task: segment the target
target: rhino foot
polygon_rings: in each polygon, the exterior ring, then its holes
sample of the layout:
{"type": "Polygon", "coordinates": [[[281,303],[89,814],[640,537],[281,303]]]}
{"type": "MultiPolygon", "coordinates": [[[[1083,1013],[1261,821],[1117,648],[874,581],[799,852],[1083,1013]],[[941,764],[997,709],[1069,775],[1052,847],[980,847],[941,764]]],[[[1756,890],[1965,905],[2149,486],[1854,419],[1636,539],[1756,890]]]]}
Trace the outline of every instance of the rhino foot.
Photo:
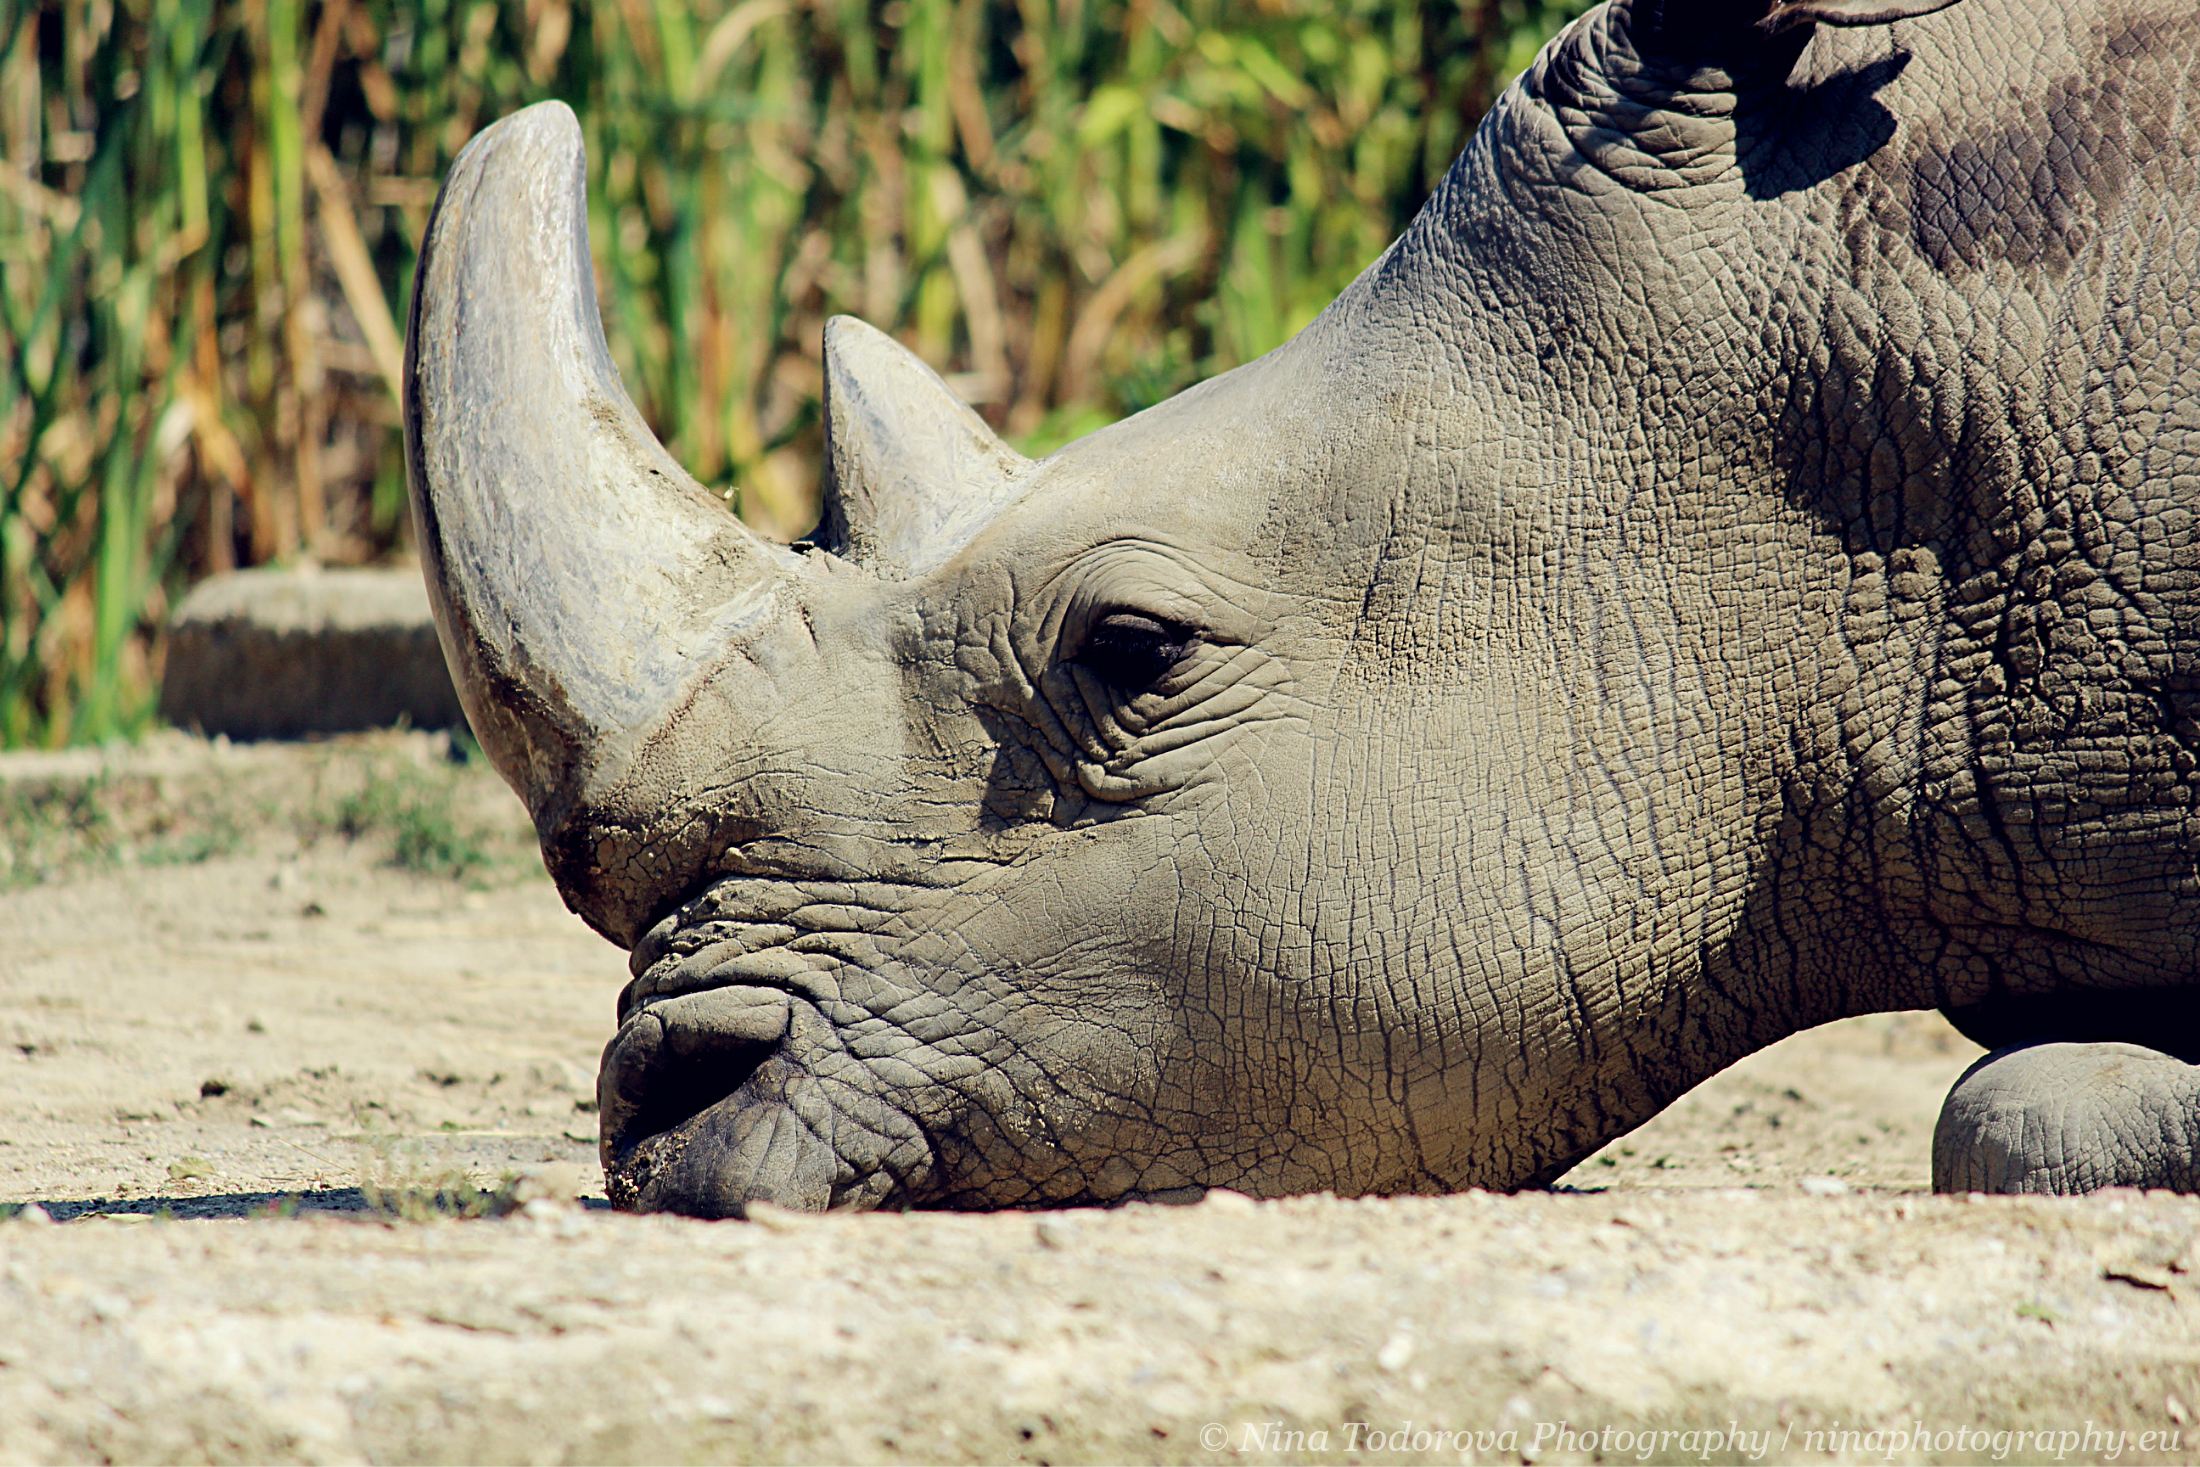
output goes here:
{"type": "Polygon", "coordinates": [[[2079,1194],[2117,1185],[2200,1193],[2200,1065],[2140,1045],[2123,1042],[2038,1042],[1997,1049],[1979,1060],[1953,1086],[1935,1127],[1932,1182],[1935,1192],[2079,1194]]]}

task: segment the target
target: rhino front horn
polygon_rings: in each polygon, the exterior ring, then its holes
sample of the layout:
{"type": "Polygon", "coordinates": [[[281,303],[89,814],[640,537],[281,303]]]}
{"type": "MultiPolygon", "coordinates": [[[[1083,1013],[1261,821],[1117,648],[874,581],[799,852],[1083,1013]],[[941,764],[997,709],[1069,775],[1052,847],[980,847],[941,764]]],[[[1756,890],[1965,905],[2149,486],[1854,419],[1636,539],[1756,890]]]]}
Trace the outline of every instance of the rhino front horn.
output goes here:
{"type": "Polygon", "coordinates": [[[407,334],[404,415],[411,493],[424,569],[446,655],[468,718],[487,756],[524,799],[547,843],[585,787],[616,777],[620,766],[728,640],[766,615],[797,557],[757,539],[669,457],[623,392],[598,319],[587,235],[582,134],[570,109],[551,101],[511,116],[478,135],[461,153],[439,195],[423,245],[407,334]]]}

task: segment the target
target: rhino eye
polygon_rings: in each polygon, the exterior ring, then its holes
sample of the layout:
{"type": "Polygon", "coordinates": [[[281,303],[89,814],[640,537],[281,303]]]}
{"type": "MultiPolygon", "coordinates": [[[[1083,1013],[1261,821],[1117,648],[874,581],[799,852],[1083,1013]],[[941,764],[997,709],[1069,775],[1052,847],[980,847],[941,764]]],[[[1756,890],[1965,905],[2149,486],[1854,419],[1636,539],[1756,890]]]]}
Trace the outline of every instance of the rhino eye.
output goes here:
{"type": "Polygon", "coordinates": [[[1182,659],[1193,637],[1189,629],[1132,612],[1114,612],[1095,622],[1076,660],[1091,671],[1119,687],[1129,690],[1143,690],[1162,678],[1182,659]]]}

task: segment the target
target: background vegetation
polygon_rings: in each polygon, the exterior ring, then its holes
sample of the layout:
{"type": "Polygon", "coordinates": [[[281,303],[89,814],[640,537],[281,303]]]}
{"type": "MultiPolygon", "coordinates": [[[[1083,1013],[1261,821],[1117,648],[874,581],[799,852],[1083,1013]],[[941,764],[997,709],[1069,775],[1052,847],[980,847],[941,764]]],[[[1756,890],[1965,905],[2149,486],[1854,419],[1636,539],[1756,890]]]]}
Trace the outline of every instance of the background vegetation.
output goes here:
{"type": "Polygon", "coordinates": [[[130,732],[149,719],[163,612],[191,579],[235,566],[305,557],[346,564],[402,552],[407,527],[395,397],[409,272],[439,177],[473,131],[520,105],[555,96],[574,105],[588,134],[592,225],[608,331],[631,393],[676,456],[768,533],[798,534],[815,518],[820,326],[845,311],[896,332],[1026,450],[1042,450],[1278,345],[1403,228],[1498,89],[1585,0],[312,0],[0,0],[0,745],[78,743],[130,732]]]}

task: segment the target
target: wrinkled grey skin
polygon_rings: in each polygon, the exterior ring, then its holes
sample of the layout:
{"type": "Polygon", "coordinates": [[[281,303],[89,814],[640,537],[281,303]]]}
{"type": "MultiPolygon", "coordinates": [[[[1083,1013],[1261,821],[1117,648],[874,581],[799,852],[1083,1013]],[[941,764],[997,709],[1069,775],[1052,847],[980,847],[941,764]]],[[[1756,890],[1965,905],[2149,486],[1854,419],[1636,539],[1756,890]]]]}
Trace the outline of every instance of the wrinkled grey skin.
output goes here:
{"type": "MultiPolygon", "coordinates": [[[[2198,16],[2183,3],[1617,1],[1574,25],[1501,100],[1410,232],[1285,348],[1032,464],[1010,452],[898,345],[848,320],[827,330],[829,505],[815,545],[764,545],[670,463],[617,388],[589,290],[577,128],[555,105],[508,118],[469,146],[438,203],[413,311],[406,420],[420,538],[447,651],[480,742],[533,811],[547,863],[572,906],[634,958],[601,1082],[604,1161],[619,1204],[723,1216],[761,1198],[791,1207],[1018,1206],[1236,1189],[1384,1194],[1543,1183],[1733,1060],[1801,1028],[1867,1011],[1939,1005],[1989,1044],[2044,1038],[2177,1046],[2196,976],[2200,382],[2198,16]]],[[[2060,1145],[2190,1164],[2157,1118],[2198,1091],[2169,1060],[2076,1118],[2060,1145]]]]}
{"type": "Polygon", "coordinates": [[[2200,1092],[2187,1061],[2140,1044],[2042,1042],[1995,1051],[1977,1062],[1953,1087],[1936,1128],[1933,1159],[1934,1189],[1945,1192],[2074,1193],[2115,1186],[2155,1187],[2200,1193],[2200,1092]]]}

